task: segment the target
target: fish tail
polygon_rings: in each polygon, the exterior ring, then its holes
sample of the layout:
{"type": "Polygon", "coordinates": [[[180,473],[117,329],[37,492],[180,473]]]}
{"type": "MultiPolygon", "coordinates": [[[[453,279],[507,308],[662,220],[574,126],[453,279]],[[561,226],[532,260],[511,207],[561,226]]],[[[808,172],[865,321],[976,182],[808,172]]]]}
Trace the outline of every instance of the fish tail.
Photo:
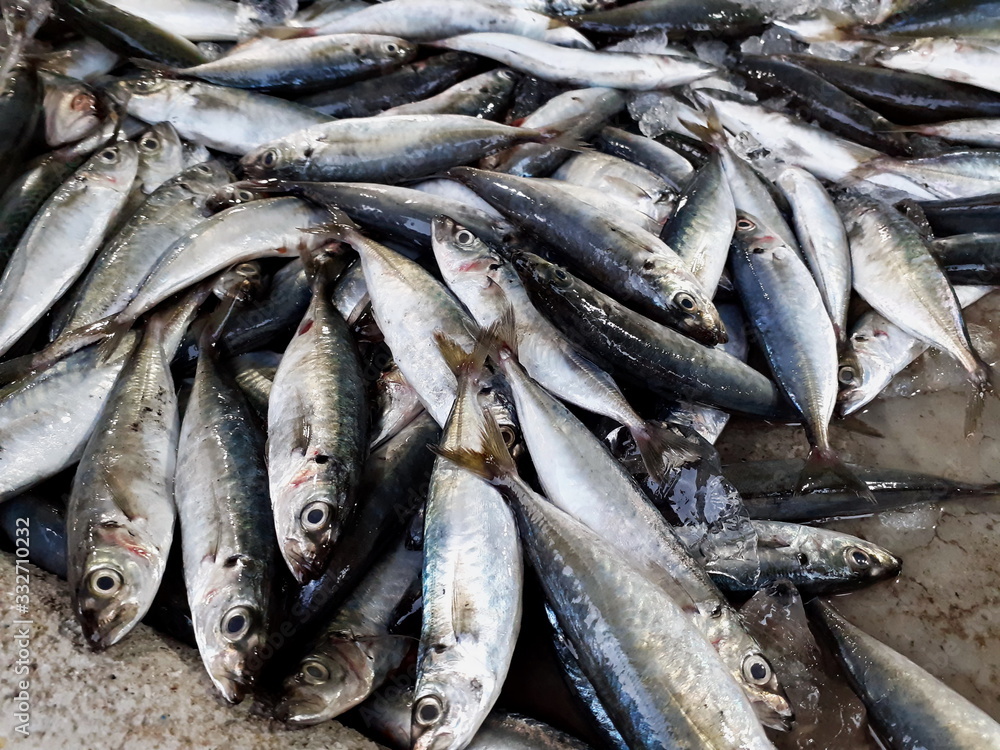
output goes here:
{"type": "Polygon", "coordinates": [[[659,483],[663,482],[669,472],[687,463],[697,460],[700,456],[694,444],[671,430],[667,425],[651,421],[645,421],[628,427],[639,451],[646,471],[650,477],[659,483]]]}
{"type": "Polygon", "coordinates": [[[343,253],[343,249],[341,243],[334,241],[313,250],[301,252],[301,257],[306,274],[314,294],[322,294],[332,282],[336,280],[343,268],[344,264],[337,256],[343,253]]]}
{"type": "Polygon", "coordinates": [[[508,302],[505,302],[502,314],[495,322],[480,331],[477,339],[485,348],[489,355],[496,359],[505,352],[517,357],[517,344],[516,323],[513,309],[508,302]]]}
{"type": "Polygon", "coordinates": [[[814,446],[811,450],[805,465],[800,473],[797,483],[796,495],[803,495],[813,492],[825,490],[843,490],[850,491],[874,504],[875,498],[867,484],[858,478],[833,450],[814,446]]]}
{"type": "Polygon", "coordinates": [[[551,146],[575,152],[593,152],[593,148],[590,144],[580,138],[579,127],[575,118],[561,120],[535,130],[534,134],[525,138],[530,142],[539,142],[551,146]]]}
{"type": "Polygon", "coordinates": [[[332,239],[352,244],[351,239],[357,240],[363,237],[358,227],[348,215],[333,207],[327,206],[330,216],[330,220],[310,227],[299,227],[299,231],[309,234],[328,236],[332,239]]]}
{"type": "Polygon", "coordinates": [[[679,122],[694,135],[706,144],[719,151],[725,150],[727,143],[724,129],[719,116],[713,104],[707,103],[704,108],[707,125],[702,124],[680,117],[679,122]]]}
{"type": "Polygon", "coordinates": [[[98,358],[101,363],[106,362],[111,359],[115,352],[119,347],[127,333],[134,325],[136,318],[130,314],[126,315],[123,313],[107,321],[107,331],[106,336],[99,346],[98,353],[98,358]]]}
{"type": "Polygon", "coordinates": [[[476,345],[471,353],[466,351],[452,338],[440,330],[435,330],[433,336],[446,363],[461,384],[466,379],[478,380],[484,369],[489,353],[488,342],[483,339],[477,339],[476,345]]]}
{"type": "Polygon", "coordinates": [[[494,485],[504,485],[507,479],[517,474],[516,464],[508,448],[496,419],[488,409],[483,409],[484,423],[480,440],[481,448],[475,449],[466,447],[446,448],[442,445],[430,447],[434,453],[494,485]]]}

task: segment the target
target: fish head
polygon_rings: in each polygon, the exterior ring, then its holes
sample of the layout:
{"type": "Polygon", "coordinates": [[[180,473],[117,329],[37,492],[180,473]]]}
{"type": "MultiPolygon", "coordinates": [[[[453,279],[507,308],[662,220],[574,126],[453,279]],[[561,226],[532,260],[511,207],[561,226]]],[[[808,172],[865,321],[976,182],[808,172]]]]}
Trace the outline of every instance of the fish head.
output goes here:
{"type": "Polygon", "coordinates": [[[493,693],[482,681],[488,670],[476,675],[461,666],[461,649],[456,643],[451,646],[432,646],[431,650],[446,649],[438,653],[429,654],[430,658],[424,657],[411,711],[411,746],[413,750],[455,750],[466,747],[475,735],[489,707],[486,702],[493,693]]]}
{"type": "Polygon", "coordinates": [[[136,146],[139,158],[139,176],[145,181],[151,179],[154,173],[162,172],[163,168],[157,165],[164,164],[169,164],[172,170],[171,177],[177,170],[173,167],[181,167],[183,158],[183,145],[179,135],[176,130],[170,123],[164,122],[157,124],[140,134],[136,140],[136,146]]]}
{"type": "Polygon", "coordinates": [[[671,326],[693,339],[707,346],[713,346],[727,342],[728,338],[725,326],[712,301],[692,274],[685,272],[678,273],[672,266],[666,266],[658,262],[658,258],[653,255],[643,263],[643,273],[647,278],[647,283],[656,290],[656,302],[671,326]]]}
{"type": "Polygon", "coordinates": [[[233,176],[221,162],[215,160],[211,160],[191,166],[178,175],[175,180],[190,192],[196,195],[209,197],[213,196],[223,183],[229,183],[233,176]]]}
{"type": "Polygon", "coordinates": [[[567,291],[571,289],[575,280],[564,268],[530,252],[521,251],[514,254],[511,259],[512,266],[527,289],[535,293],[543,294],[550,290],[558,293],[567,291]]]}
{"type": "Polygon", "coordinates": [[[211,560],[212,570],[206,575],[201,590],[189,592],[192,603],[192,619],[199,651],[209,676],[226,700],[232,703],[240,703],[263,665],[262,653],[267,643],[269,614],[266,603],[270,600],[269,577],[264,565],[241,555],[235,555],[226,560],[211,560]]]}
{"type": "MultiPolygon", "coordinates": [[[[871,400],[867,383],[871,381],[870,373],[866,372],[861,360],[855,353],[853,349],[849,347],[841,356],[838,372],[838,380],[840,389],[838,395],[838,407],[842,414],[850,414],[871,400]]],[[[852,333],[851,344],[853,346],[855,336],[852,333]]]]}
{"type": "Polygon", "coordinates": [[[223,272],[216,277],[212,287],[213,294],[221,300],[232,300],[242,303],[247,303],[257,298],[262,291],[265,281],[260,265],[257,261],[249,261],[239,264],[223,272]]]}
{"type": "Polygon", "coordinates": [[[362,60],[394,67],[410,61],[417,55],[418,45],[398,37],[384,36],[379,39],[377,36],[371,41],[375,42],[371,48],[357,56],[362,60]]]}
{"type": "Polygon", "coordinates": [[[437,216],[432,223],[432,240],[434,254],[442,274],[448,284],[473,284],[479,289],[487,289],[495,285],[493,280],[495,273],[503,264],[503,260],[470,230],[446,216],[437,216]]]}
{"type": "Polygon", "coordinates": [[[839,554],[850,573],[850,578],[859,583],[871,583],[895,577],[901,570],[902,560],[880,546],[858,538],[851,537],[840,544],[839,554]]]}
{"type": "Polygon", "coordinates": [[[127,108],[134,103],[143,103],[147,104],[155,102],[164,104],[171,100],[175,82],[160,76],[149,75],[135,78],[116,80],[104,86],[103,90],[110,100],[119,106],[127,108]]]}
{"type": "Polygon", "coordinates": [[[277,536],[283,557],[290,571],[300,584],[309,582],[319,577],[326,568],[332,547],[340,535],[345,519],[343,509],[351,505],[345,502],[338,502],[334,494],[328,490],[332,485],[319,476],[328,473],[327,466],[334,463],[328,456],[320,455],[305,463],[276,501],[276,508],[298,509],[294,512],[275,512],[277,536]],[[323,465],[317,465],[316,459],[323,459],[323,465]]]}
{"type": "Polygon", "coordinates": [[[95,130],[101,124],[101,110],[97,96],[87,85],[80,81],[51,73],[39,72],[45,87],[43,102],[45,121],[45,136],[47,144],[54,148],[78,141],[95,130]]]}
{"type": "Polygon", "coordinates": [[[769,660],[757,647],[744,654],[741,665],[739,684],[750,701],[758,720],[766,726],[777,730],[786,731],[790,728],[793,712],[789,701],[769,660]]]}
{"type": "Polygon", "coordinates": [[[216,213],[231,207],[254,201],[271,195],[265,190],[254,189],[253,183],[243,182],[236,182],[216,187],[206,201],[206,209],[211,212],[216,213]]]}
{"type": "Polygon", "coordinates": [[[99,149],[74,177],[83,186],[98,187],[126,194],[132,187],[138,168],[138,154],[135,145],[126,141],[115,143],[99,149]]]}
{"type": "Polygon", "coordinates": [[[240,163],[246,176],[251,179],[264,178],[284,175],[300,160],[296,149],[290,144],[278,141],[263,145],[249,152],[241,158],[240,163]]]}
{"type": "Polygon", "coordinates": [[[166,550],[161,550],[143,538],[139,531],[121,524],[108,522],[94,527],[89,536],[89,548],[76,577],[71,571],[71,579],[75,579],[73,590],[73,605],[87,644],[95,650],[103,650],[118,642],[133,629],[147,612],[158,589],[165,564],[166,550]]]}
{"type": "Polygon", "coordinates": [[[358,641],[347,636],[334,640],[326,640],[300,663],[298,670],[286,678],[283,684],[282,696],[275,708],[275,715],[278,719],[297,726],[308,726],[337,717],[365,699],[374,687],[376,678],[373,662],[358,641]]]}

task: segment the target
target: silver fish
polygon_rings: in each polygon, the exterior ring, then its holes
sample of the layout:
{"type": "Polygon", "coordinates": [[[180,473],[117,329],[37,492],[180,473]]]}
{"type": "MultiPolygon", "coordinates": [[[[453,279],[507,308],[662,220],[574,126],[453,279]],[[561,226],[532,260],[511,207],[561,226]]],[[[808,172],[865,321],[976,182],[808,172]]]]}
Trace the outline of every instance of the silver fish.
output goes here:
{"type": "Polygon", "coordinates": [[[40,71],[39,76],[44,88],[43,101],[46,143],[54,148],[78,141],[97,129],[101,120],[97,98],[93,91],[82,81],[48,72],[40,71]]]}

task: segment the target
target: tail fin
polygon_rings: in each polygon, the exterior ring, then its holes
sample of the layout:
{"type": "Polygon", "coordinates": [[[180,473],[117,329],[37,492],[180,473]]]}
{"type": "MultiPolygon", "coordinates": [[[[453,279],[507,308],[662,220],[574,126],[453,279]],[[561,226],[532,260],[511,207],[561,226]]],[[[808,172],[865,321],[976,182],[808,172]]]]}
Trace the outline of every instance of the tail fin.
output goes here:
{"type": "Polygon", "coordinates": [[[665,480],[666,474],[684,464],[698,460],[701,456],[695,445],[681,436],[676,434],[665,425],[651,421],[647,421],[628,427],[640,453],[646,473],[659,484],[665,480]]]}
{"type": "Polygon", "coordinates": [[[581,133],[581,128],[576,118],[571,118],[558,121],[546,126],[536,129],[535,134],[525,139],[531,142],[538,142],[554,147],[576,152],[591,152],[595,149],[580,137],[581,133]]]}
{"type": "Polygon", "coordinates": [[[506,445],[500,427],[492,413],[487,408],[484,412],[484,426],[480,441],[482,448],[477,450],[463,447],[452,449],[446,448],[441,445],[431,446],[431,450],[438,455],[494,485],[506,485],[509,478],[517,475],[516,464],[506,445]]]}
{"type": "Polygon", "coordinates": [[[433,335],[440,351],[447,364],[460,383],[466,378],[476,379],[482,371],[489,353],[486,342],[478,339],[474,350],[470,353],[466,352],[456,341],[440,330],[435,330],[433,335]]]}
{"type": "Polygon", "coordinates": [[[798,479],[796,496],[826,490],[845,490],[851,492],[875,504],[875,498],[865,482],[856,477],[850,468],[846,466],[834,451],[813,446],[798,479]]]}
{"type": "Polygon", "coordinates": [[[717,151],[725,151],[728,147],[728,142],[726,138],[725,131],[714,105],[710,103],[704,105],[707,126],[681,117],[679,120],[681,124],[704,143],[717,151]]]}
{"type": "Polygon", "coordinates": [[[122,312],[107,322],[106,336],[99,346],[98,354],[100,362],[106,362],[111,358],[135,323],[137,318],[133,315],[122,312]]]}
{"type": "Polygon", "coordinates": [[[516,323],[513,308],[505,301],[502,314],[499,319],[486,328],[482,330],[477,338],[489,354],[495,358],[505,351],[517,357],[517,342],[516,323]]]}

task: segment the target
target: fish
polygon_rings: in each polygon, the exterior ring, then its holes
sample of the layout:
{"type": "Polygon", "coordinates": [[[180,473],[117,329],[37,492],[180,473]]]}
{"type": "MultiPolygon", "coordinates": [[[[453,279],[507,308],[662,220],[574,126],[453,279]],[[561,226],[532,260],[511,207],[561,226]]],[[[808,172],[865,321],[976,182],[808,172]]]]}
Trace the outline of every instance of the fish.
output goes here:
{"type": "Polygon", "coordinates": [[[728,595],[750,594],[784,580],[790,582],[806,596],[834,594],[855,590],[897,576],[901,569],[901,560],[880,546],[853,536],[825,529],[785,522],[756,520],[751,523],[757,536],[757,559],[751,564],[738,557],[727,558],[718,556],[711,560],[706,567],[713,581],[728,595]]]}
{"type": "Polygon", "coordinates": [[[991,74],[997,63],[1000,53],[994,45],[981,40],[934,37],[920,39],[895,47],[890,47],[877,54],[875,58],[878,64],[892,69],[921,73],[945,80],[968,84],[993,92],[1000,92],[1000,85],[991,74]]]}
{"type": "Polygon", "coordinates": [[[482,70],[482,60],[474,56],[456,52],[445,52],[419,61],[406,64],[374,79],[370,79],[301,97],[297,101],[301,104],[334,118],[375,116],[390,108],[419,101],[439,93],[482,70]]]}
{"type": "MultiPolygon", "coordinates": [[[[841,384],[837,407],[845,415],[855,413],[873,400],[889,385],[893,378],[926,351],[930,347],[926,342],[907,333],[875,311],[868,311],[857,320],[847,343],[847,348],[842,354],[838,378],[841,384]]],[[[955,293],[959,303],[964,308],[974,303],[993,290],[992,286],[955,286],[955,293]]]]}
{"type": "Polygon", "coordinates": [[[253,178],[277,178],[323,181],[369,181],[390,183],[430,176],[451,167],[467,163],[520,142],[547,142],[559,137],[556,131],[515,127],[462,115],[439,114],[435,115],[404,115],[347,119],[305,129],[251,150],[241,161],[244,171],[253,178]]]}
{"type": "Polygon", "coordinates": [[[168,31],[141,17],[127,12],[104,0],[55,0],[54,4],[60,14],[82,31],[123,57],[147,59],[167,65],[186,66],[204,63],[206,59],[202,51],[189,40],[168,31]]]}
{"type": "Polygon", "coordinates": [[[100,150],[69,178],[43,205],[13,252],[0,280],[0,352],[8,351],[69,287],[80,275],[97,250],[106,231],[124,205],[137,170],[138,158],[133,144],[123,142],[100,150]]]}
{"type": "Polygon", "coordinates": [[[724,599],[623,466],[615,460],[605,445],[564,406],[531,379],[516,360],[514,322],[508,312],[488,336],[492,360],[502,372],[512,392],[521,431],[542,489],[550,502],[587,526],[615,551],[612,555],[622,558],[671,597],[687,612],[700,632],[714,645],[731,676],[739,683],[759,711],[762,721],[781,727],[789,711],[778,682],[766,660],[744,630],[724,599]],[[618,498],[615,504],[606,503],[608,497],[618,498]]]}
{"type": "MultiPolygon", "coordinates": [[[[412,713],[412,734],[414,750],[465,747],[480,727],[499,696],[509,668],[520,629],[523,568],[521,549],[514,517],[497,490],[443,458],[438,458],[432,470],[424,519],[423,622],[417,659],[417,676],[412,713]]],[[[487,353],[482,345],[469,354],[443,334],[436,335],[441,354],[458,379],[457,395],[442,434],[440,449],[481,449],[485,402],[491,397],[482,394],[490,379],[483,369],[487,353]]]]}
{"type": "Polygon", "coordinates": [[[225,0],[120,0],[108,0],[110,4],[121,10],[143,18],[168,32],[194,42],[204,41],[225,42],[237,40],[237,8],[225,0]]]}
{"type": "Polygon", "coordinates": [[[897,10],[876,24],[864,26],[863,33],[891,39],[898,37],[913,38],[948,36],[993,40],[1000,39],[1000,23],[996,22],[999,8],[995,0],[961,0],[954,3],[931,2],[897,10]]]}
{"type": "Polygon", "coordinates": [[[943,236],[968,233],[992,233],[997,229],[997,224],[1000,195],[994,194],[965,199],[919,201],[920,209],[934,233],[939,236],[943,236]]]}
{"type": "Polygon", "coordinates": [[[107,399],[95,430],[88,441],[77,469],[67,508],[68,580],[72,589],[74,609],[88,646],[96,650],[104,650],[125,638],[148,612],[163,577],[174,533],[174,476],[179,424],[177,398],[168,363],[204,295],[194,294],[150,319],[133,354],[129,357],[107,399]]]}
{"type": "Polygon", "coordinates": [[[0,5],[7,42],[0,58],[0,95],[10,89],[9,76],[23,61],[23,57],[29,44],[54,9],[51,0],[4,0],[0,5]]]}
{"type": "Polygon", "coordinates": [[[370,445],[374,448],[395,436],[423,412],[424,408],[416,391],[411,387],[396,364],[392,365],[380,374],[376,383],[377,420],[372,424],[370,445]]]}
{"type": "Polygon", "coordinates": [[[34,134],[36,125],[43,113],[42,100],[42,87],[34,70],[21,68],[17,68],[0,80],[0,153],[4,158],[4,163],[0,167],[0,191],[6,190],[15,179],[23,163],[24,152],[34,134]]]}
{"type": "Polygon", "coordinates": [[[922,135],[935,137],[950,141],[984,147],[1000,148],[1000,138],[997,134],[1000,129],[1000,118],[974,118],[945,121],[898,127],[902,132],[917,133],[922,135]]]}
{"type": "Polygon", "coordinates": [[[475,190],[510,219],[555,247],[578,268],[586,269],[604,286],[641,311],[707,344],[725,342],[725,331],[711,300],[674,251],[653,235],[639,228],[624,224],[611,214],[595,212],[591,207],[553,188],[529,179],[465,168],[455,168],[449,173],[475,190]]]}
{"type": "Polygon", "coordinates": [[[736,225],[736,208],[731,188],[723,170],[721,157],[714,153],[709,161],[694,173],[679,196],[675,212],[664,226],[660,236],[664,242],[675,250],[708,293],[714,293],[724,270],[729,253],[729,247],[736,225]]]}
{"type": "Polygon", "coordinates": [[[384,110],[379,116],[409,115],[418,114],[455,114],[471,116],[492,120],[501,119],[517,79],[517,75],[508,69],[499,69],[480,74],[457,84],[429,98],[384,110]]]}
{"type": "Polygon", "coordinates": [[[864,516],[883,511],[900,509],[922,504],[939,503],[956,498],[994,495],[998,489],[996,485],[953,481],[946,478],[905,470],[849,465],[854,474],[867,484],[875,499],[875,504],[854,494],[835,490],[804,496],[795,496],[795,481],[805,463],[799,459],[776,459],[723,465],[723,472],[738,490],[751,517],[755,519],[808,523],[845,517],[864,516]]]}
{"type": "Polygon", "coordinates": [[[869,498],[868,487],[854,477],[829,443],[829,429],[838,393],[838,356],[836,334],[817,284],[797,252],[783,243],[768,226],[748,214],[738,213],[731,266],[735,285],[777,381],[801,415],[810,444],[810,454],[800,479],[798,491],[805,493],[818,486],[836,482],[869,498]]]}
{"type": "Polygon", "coordinates": [[[635,381],[655,392],[740,413],[786,419],[791,413],[785,397],[767,377],[720,349],[707,347],[626,308],[573,276],[564,269],[526,252],[520,252],[512,258],[512,263],[536,307],[573,343],[612,375],[635,381]]]}
{"type": "Polygon", "coordinates": [[[293,17],[297,9],[298,4],[296,0],[238,0],[239,4],[236,13],[237,32],[242,39],[256,36],[262,28],[280,26],[293,17]]]}
{"type": "Polygon", "coordinates": [[[694,58],[676,57],[665,55],[614,53],[567,48],[513,34],[484,32],[465,34],[434,42],[433,46],[480,55],[546,81],[577,87],[595,86],[637,91],[662,89],[685,84],[710,75],[716,68],[694,58]]]}
{"type": "Polygon", "coordinates": [[[815,279],[834,329],[839,346],[843,346],[847,333],[847,319],[852,285],[850,248],[843,223],[832,200],[820,181],[803,169],[788,166],[779,174],[775,182],[791,207],[799,246],[815,279]]]}
{"type": "Polygon", "coordinates": [[[534,308],[513,268],[468,229],[444,216],[435,219],[433,251],[444,280],[483,328],[498,323],[510,306],[515,315],[518,357],[528,373],[550,392],[568,402],[626,425],[636,442],[648,471],[655,476],[661,476],[665,463],[692,459],[695,455],[689,446],[671,432],[643,419],[630,405],[611,377],[570,344],[560,332],[534,308]]]}
{"type": "Polygon", "coordinates": [[[796,720],[790,732],[775,738],[777,747],[801,750],[819,745],[833,750],[874,750],[878,747],[869,727],[865,707],[839,674],[832,673],[810,629],[800,593],[788,581],[780,581],[759,591],[739,609],[741,617],[755,636],[765,646],[781,673],[791,678],[787,690],[795,709],[796,720]]]}
{"type": "Polygon", "coordinates": [[[608,125],[600,131],[595,143],[602,152],[628,160],[649,170],[668,183],[671,188],[678,190],[690,177],[694,170],[690,162],[683,156],[662,143],[642,135],[635,134],[608,125]]]}
{"type": "Polygon", "coordinates": [[[496,428],[487,421],[486,452],[472,450],[441,453],[502,488],[514,508],[526,550],[560,622],[580,656],[581,665],[631,748],[667,747],[772,748],[749,702],[710,644],[690,620],[685,608],[584,524],[534,492],[520,478],[496,428]],[[678,659],[664,660],[651,656],[665,640],[678,645],[678,659]]]}
{"type": "Polygon", "coordinates": [[[339,610],[329,621],[322,636],[312,644],[294,672],[285,678],[280,699],[274,710],[275,717],[293,726],[311,726],[336,717],[365,700],[403,660],[409,645],[406,639],[391,633],[394,616],[407,602],[419,597],[422,552],[406,549],[405,540],[400,540],[365,576],[339,610]]]}
{"type": "Polygon", "coordinates": [[[1000,741],[1000,725],[986,713],[907,658],[848,622],[826,601],[817,598],[807,608],[810,619],[818,624],[833,643],[835,653],[856,691],[865,703],[871,722],[892,748],[917,747],[947,747],[959,750],[981,748],[1000,741]]]}
{"type": "Polygon", "coordinates": [[[412,60],[417,52],[416,44],[395,35],[339,33],[329,35],[278,40],[263,38],[252,44],[239,47],[220,58],[196,66],[172,70],[177,75],[196,78],[219,85],[256,90],[296,92],[348,83],[386,71],[412,60]]]}
{"type": "Polygon", "coordinates": [[[643,0],[618,8],[612,8],[585,13],[567,21],[583,30],[616,35],[631,34],[644,31],[664,31],[674,36],[686,32],[710,32],[716,35],[726,35],[739,36],[751,33],[764,24],[764,16],[760,11],[726,0],[713,0],[707,3],[681,2],[674,0],[643,0]]]}
{"type": "Polygon", "coordinates": [[[610,197],[630,208],[636,208],[658,219],[661,223],[666,221],[673,212],[676,194],[666,180],[644,167],[617,156],[597,152],[575,154],[565,161],[552,175],[553,179],[604,191],[610,197]]]}
{"type": "Polygon", "coordinates": [[[1000,171],[1000,150],[973,149],[953,151],[937,156],[897,160],[889,165],[878,158],[855,171],[856,176],[865,177],[871,174],[891,174],[919,185],[928,192],[942,199],[953,199],[972,198],[993,194],[1000,171]]]}
{"type": "Polygon", "coordinates": [[[38,70],[81,80],[92,84],[102,76],[107,74],[118,65],[121,57],[95,40],[87,37],[72,40],[48,53],[38,55],[37,60],[38,70]]]}
{"type": "Polygon", "coordinates": [[[918,228],[903,215],[879,202],[854,193],[841,195],[836,201],[847,227],[851,250],[854,286],[860,296],[888,320],[910,335],[945,351],[965,369],[974,390],[966,420],[966,434],[973,432],[986,395],[991,389],[989,368],[972,348],[955,292],[935,260],[918,228]]]}
{"type": "Polygon", "coordinates": [[[214,320],[204,328],[193,389],[182,416],[176,464],[175,497],[181,534],[184,575],[198,649],[209,677],[224,699],[232,704],[241,701],[262,665],[261,652],[265,646],[271,618],[276,540],[271,516],[263,432],[238,386],[219,360],[212,339],[219,326],[214,320]]]}
{"type": "Polygon", "coordinates": [[[313,298],[278,366],[268,403],[267,442],[268,477],[275,529],[281,553],[292,574],[301,584],[321,575],[331,548],[336,544],[355,508],[357,490],[368,445],[368,414],[364,379],[355,341],[345,321],[333,307],[328,296],[332,279],[322,255],[306,256],[307,274],[311,269],[313,298]]]}
{"type": "MultiPolygon", "coordinates": [[[[933,239],[931,246],[931,251],[944,269],[950,281],[955,285],[978,285],[993,284],[998,277],[997,273],[998,267],[996,253],[1000,245],[1000,235],[991,233],[969,233],[933,239]]],[[[962,291],[956,286],[956,293],[961,299],[962,291]]]]}
{"type": "Polygon", "coordinates": [[[148,123],[170,122],[182,137],[220,151],[241,156],[261,144],[311,126],[330,121],[328,117],[302,105],[256,92],[224,87],[200,81],[186,81],[157,77],[117,80],[104,88],[111,99],[127,109],[128,113],[148,123]]]}
{"type": "Polygon", "coordinates": [[[228,363],[232,371],[236,382],[262,421],[266,421],[270,394],[273,384],[274,376],[281,359],[281,355],[277,353],[268,351],[259,351],[233,357],[228,363]]]}
{"type": "Polygon", "coordinates": [[[101,122],[99,105],[96,94],[82,81],[46,72],[40,70],[38,74],[44,88],[43,102],[45,122],[45,133],[46,143],[54,149],[80,140],[98,128],[101,122]]]}

